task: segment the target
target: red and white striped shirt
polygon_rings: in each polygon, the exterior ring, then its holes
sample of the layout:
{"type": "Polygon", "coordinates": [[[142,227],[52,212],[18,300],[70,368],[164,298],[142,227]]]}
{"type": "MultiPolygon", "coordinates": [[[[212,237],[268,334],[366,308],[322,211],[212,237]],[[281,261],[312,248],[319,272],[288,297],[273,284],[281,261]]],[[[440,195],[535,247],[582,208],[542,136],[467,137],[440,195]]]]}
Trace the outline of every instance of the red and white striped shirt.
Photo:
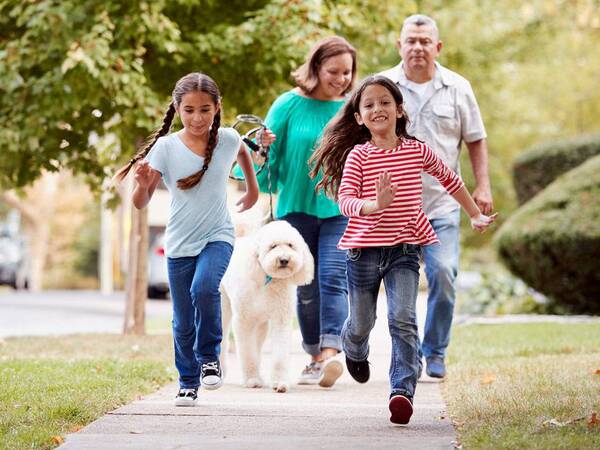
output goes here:
{"type": "Polygon", "coordinates": [[[465,185],[459,176],[455,173],[424,143],[403,138],[400,145],[392,149],[382,149],[368,143],[356,145],[349,154],[345,164],[338,194],[338,200],[341,213],[350,218],[347,228],[338,245],[340,249],[393,246],[403,243],[427,245],[439,242],[434,231],[422,209],[422,187],[421,172],[434,176],[451,195],[465,185]],[[393,184],[397,184],[398,188],[393,202],[384,210],[364,216],[359,215],[365,201],[376,200],[376,191],[375,182],[384,170],[391,175],[393,184]]]}

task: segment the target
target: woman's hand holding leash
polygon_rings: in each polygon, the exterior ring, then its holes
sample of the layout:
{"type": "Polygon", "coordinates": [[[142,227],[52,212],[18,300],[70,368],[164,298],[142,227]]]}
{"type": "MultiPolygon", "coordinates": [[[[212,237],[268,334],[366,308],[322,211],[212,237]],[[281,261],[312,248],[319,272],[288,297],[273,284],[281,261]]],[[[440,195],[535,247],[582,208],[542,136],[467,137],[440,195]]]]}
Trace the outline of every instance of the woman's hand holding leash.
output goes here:
{"type": "Polygon", "coordinates": [[[276,135],[269,129],[265,127],[265,128],[260,129],[257,133],[257,139],[256,139],[262,147],[269,147],[276,139],[276,135]]]}
{"type": "Polygon", "coordinates": [[[260,150],[252,153],[252,158],[254,162],[258,165],[264,164],[266,157],[266,150],[276,139],[276,135],[272,131],[265,127],[257,131],[256,136],[256,140],[260,146],[260,150]]]}

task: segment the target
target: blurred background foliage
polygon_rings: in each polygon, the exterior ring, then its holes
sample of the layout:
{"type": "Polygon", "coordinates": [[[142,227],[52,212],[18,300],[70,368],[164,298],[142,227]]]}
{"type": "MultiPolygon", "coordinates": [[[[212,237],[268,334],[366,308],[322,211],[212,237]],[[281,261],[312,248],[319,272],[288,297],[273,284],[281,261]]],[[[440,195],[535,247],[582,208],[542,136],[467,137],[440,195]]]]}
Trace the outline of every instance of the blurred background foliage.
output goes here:
{"type": "MultiPolygon", "coordinates": [[[[512,162],[519,153],[535,144],[600,131],[600,52],[595,50],[600,44],[600,0],[419,0],[399,2],[395,0],[234,0],[230,1],[194,0],[121,1],[109,0],[0,0],[0,190],[27,186],[44,171],[72,170],[97,193],[104,179],[133,154],[136,146],[160,123],[175,81],[187,72],[202,71],[214,77],[222,91],[226,123],[240,112],[264,115],[275,97],[291,86],[290,72],[300,64],[312,44],[319,38],[336,33],[345,37],[358,49],[360,77],[392,66],[400,62],[395,44],[404,17],[417,11],[436,18],[444,46],[439,61],[470,80],[479,102],[488,133],[490,168],[495,205],[503,222],[517,206],[511,178],[512,162]],[[90,135],[105,136],[109,133],[117,137],[112,144],[96,147],[90,135]]],[[[466,231],[463,235],[467,259],[481,265],[494,259],[472,249],[489,242],[492,233],[480,235],[466,231]]],[[[463,176],[472,188],[470,164],[463,151],[463,176]]],[[[88,245],[79,242],[83,252],[90,258],[88,245]]]]}

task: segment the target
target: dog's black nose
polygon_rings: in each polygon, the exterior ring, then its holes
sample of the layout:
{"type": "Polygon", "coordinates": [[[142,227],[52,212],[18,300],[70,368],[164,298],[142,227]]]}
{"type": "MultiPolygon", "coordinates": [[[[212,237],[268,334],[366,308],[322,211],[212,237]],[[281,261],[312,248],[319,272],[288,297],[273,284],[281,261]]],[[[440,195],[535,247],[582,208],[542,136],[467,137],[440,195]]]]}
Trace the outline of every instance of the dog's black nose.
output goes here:
{"type": "Polygon", "coordinates": [[[284,267],[288,265],[289,259],[285,258],[279,258],[279,260],[280,266],[284,267]]]}

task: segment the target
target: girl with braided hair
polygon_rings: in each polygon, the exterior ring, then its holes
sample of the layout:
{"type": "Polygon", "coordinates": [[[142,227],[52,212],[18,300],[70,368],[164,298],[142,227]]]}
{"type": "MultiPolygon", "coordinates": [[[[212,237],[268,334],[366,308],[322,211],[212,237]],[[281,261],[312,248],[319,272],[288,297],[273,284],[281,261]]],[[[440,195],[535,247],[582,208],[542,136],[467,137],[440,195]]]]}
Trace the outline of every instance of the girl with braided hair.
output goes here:
{"type": "MultiPolygon", "coordinates": [[[[245,149],[238,132],[231,128],[221,128],[221,105],[218,87],[210,77],[201,73],[190,73],[177,82],[161,128],[150,137],[149,142],[129,163],[118,171],[114,178],[121,181],[133,167],[136,184],[133,195],[133,205],[140,209],[148,204],[158,183],[162,179],[171,195],[171,206],[166,231],[166,248],[169,282],[173,305],[173,332],[176,367],[179,373],[180,388],[175,400],[175,406],[192,406],[196,404],[198,388],[217,389],[222,385],[222,375],[219,363],[220,345],[222,338],[220,283],[229,263],[234,244],[234,229],[226,204],[226,188],[229,172],[236,157],[246,179],[246,192],[237,202],[240,212],[251,208],[258,199],[258,186],[249,152],[245,149]],[[175,115],[179,116],[183,125],[183,130],[168,134],[175,115]]],[[[263,134],[263,144],[268,145],[274,141],[274,135],[267,129],[263,134]]]]}

